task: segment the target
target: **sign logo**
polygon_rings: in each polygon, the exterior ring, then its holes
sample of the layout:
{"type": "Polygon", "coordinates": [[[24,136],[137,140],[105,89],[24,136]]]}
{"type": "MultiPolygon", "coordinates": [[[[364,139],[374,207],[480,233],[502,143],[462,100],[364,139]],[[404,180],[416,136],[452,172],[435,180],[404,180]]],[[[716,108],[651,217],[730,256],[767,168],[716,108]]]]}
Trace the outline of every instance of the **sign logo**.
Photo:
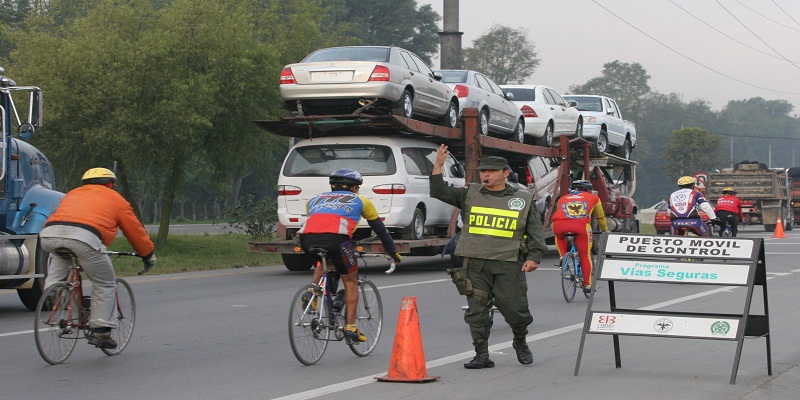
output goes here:
{"type": "Polygon", "coordinates": [[[712,335],[719,336],[726,336],[730,330],[730,324],[725,321],[717,321],[711,325],[711,331],[712,335]]]}
{"type": "Polygon", "coordinates": [[[599,315],[597,322],[597,330],[613,330],[615,326],[617,316],[612,315],[599,315]]]}
{"type": "Polygon", "coordinates": [[[509,209],[514,210],[522,210],[525,206],[526,203],[524,199],[520,198],[511,198],[513,199],[509,200],[508,205],[509,209]]]}
{"type": "Polygon", "coordinates": [[[674,325],[672,321],[670,319],[666,318],[661,318],[656,321],[653,326],[656,332],[661,333],[666,333],[670,331],[673,327],[674,325]]]}

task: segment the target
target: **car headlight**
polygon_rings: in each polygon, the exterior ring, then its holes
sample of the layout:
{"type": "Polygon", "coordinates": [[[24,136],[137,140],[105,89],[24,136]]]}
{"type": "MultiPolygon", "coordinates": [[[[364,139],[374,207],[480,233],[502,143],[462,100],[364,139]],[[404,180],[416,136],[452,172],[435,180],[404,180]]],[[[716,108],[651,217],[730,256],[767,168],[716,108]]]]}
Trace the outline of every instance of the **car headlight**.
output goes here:
{"type": "Polygon", "coordinates": [[[589,123],[589,124],[593,124],[597,123],[597,118],[593,116],[585,116],[584,119],[584,124],[589,123]]]}

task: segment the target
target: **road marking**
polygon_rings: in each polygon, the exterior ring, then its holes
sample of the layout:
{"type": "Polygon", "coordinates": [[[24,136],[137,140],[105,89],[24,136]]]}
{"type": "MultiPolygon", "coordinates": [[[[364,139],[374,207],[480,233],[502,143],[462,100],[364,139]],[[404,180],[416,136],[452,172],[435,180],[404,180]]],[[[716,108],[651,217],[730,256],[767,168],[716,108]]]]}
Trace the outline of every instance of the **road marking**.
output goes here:
{"type": "Polygon", "coordinates": [[[0,333],[0,337],[11,336],[19,335],[24,334],[32,333],[35,331],[33,330],[25,330],[27,331],[23,331],[4,333],[0,333]]]}
{"type": "MultiPolygon", "coordinates": [[[[311,390],[273,399],[274,400],[297,400],[313,398],[331,394],[376,382],[374,378],[387,375],[388,371],[383,372],[311,390]]],[[[639,310],[654,310],[666,307],[683,302],[689,301],[723,292],[729,292],[739,287],[736,286],[727,286],[663,302],[640,308],[639,310]]],[[[582,329],[584,324],[580,323],[528,336],[527,340],[529,343],[542,340],[559,335],[582,329]]],[[[426,362],[426,368],[432,368],[468,359],[474,355],[474,351],[469,351],[426,362]]],[[[496,344],[488,347],[490,352],[497,352],[511,347],[512,343],[510,340],[506,342],[496,344]]]]}

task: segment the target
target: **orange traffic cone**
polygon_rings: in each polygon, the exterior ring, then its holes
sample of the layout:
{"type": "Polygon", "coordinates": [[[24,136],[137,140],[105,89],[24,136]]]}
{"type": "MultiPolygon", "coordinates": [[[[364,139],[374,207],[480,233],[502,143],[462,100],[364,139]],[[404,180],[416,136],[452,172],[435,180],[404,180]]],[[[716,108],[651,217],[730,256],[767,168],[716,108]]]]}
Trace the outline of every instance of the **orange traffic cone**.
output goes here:
{"type": "Polygon", "coordinates": [[[785,238],[783,225],[782,222],[781,218],[779,217],[777,221],[777,223],[775,227],[773,238],[785,238]]]}
{"type": "Polygon", "coordinates": [[[379,381],[392,382],[413,382],[420,383],[433,381],[439,379],[439,376],[428,376],[427,371],[416,305],[416,299],[412,296],[403,297],[396,332],[394,343],[387,376],[376,377],[379,381]]]}

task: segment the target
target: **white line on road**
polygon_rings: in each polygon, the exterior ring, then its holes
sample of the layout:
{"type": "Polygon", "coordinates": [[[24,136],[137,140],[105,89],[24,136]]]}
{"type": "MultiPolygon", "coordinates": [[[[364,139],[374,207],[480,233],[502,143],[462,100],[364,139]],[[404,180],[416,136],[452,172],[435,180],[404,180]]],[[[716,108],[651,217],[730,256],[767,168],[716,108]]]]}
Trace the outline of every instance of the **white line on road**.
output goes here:
{"type": "MultiPolygon", "coordinates": [[[[295,400],[308,399],[330,394],[353,388],[375,382],[374,378],[387,375],[388,371],[380,373],[307,391],[273,399],[274,400],[295,400]]],[[[688,301],[722,292],[728,292],[738,287],[733,286],[727,286],[671,300],[640,308],[640,310],[654,310],[666,307],[683,302],[688,301]]],[[[551,337],[581,329],[583,328],[583,323],[579,323],[556,329],[528,336],[527,342],[533,342],[546,339],[551,337]]],[[[426,363],[426,368],[432,368],[456,362],[462,360],[467,359],[473,355],[474,351],[467,351],[438,359],[426,363]]],[[[507,341],[489,347],[490,352],[495,352],[511,347],[512,341],[507,341]]],[[[429,283],[434,281],[420,282],[423,283],[429,283]]]]}

